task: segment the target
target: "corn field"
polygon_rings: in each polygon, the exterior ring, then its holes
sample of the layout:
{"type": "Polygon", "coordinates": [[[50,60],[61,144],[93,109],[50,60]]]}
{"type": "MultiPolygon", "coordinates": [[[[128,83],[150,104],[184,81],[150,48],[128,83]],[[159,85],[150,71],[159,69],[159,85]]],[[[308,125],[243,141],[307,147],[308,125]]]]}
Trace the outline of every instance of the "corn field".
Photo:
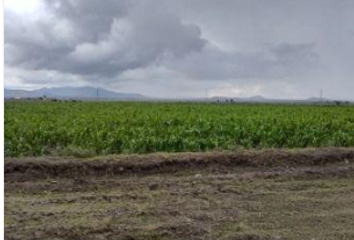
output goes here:
{"type": "Polygon", "coordinates": [[[354,107],[348,106],[315,106],[255,104],[171,103],[106,102],[5,102],[5,156],[31,156],[84,153],[91,155],[99,155],[129,153],[171,152],[222,150],[240,148],[291,148],[339,146],[343,147],[354,146],[354,107]]]}

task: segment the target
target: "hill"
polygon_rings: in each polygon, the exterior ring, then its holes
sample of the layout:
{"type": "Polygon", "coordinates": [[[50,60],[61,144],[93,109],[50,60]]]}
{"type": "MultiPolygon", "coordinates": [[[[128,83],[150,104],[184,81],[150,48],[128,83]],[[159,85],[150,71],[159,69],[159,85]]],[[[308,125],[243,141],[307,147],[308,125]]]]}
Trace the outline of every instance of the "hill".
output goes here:
{"type": "Polygon", "coordinates": [[[25,90],[5,89],[4,92],[4,98],[37,98],[45,96],[49,98],[72,99],[103,99],[136,100],[140,100],[148,98],[140,94],[132,93],[123,93],[111,91],[107,90],[103,88],[85,87],[60,87],[58,88],[43,88],[35,90],[29,91],[25,90]]]}

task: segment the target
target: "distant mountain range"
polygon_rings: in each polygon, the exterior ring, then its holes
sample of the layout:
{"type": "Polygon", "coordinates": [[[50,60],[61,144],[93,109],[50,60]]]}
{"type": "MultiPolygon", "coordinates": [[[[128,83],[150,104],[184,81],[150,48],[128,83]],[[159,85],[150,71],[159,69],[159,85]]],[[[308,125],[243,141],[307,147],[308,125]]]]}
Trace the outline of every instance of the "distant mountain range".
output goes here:
{"type": "Polygon", "coordinates": [[[236,102],[245,103],[249,102],[260,103],[311,103],[330,102],[334,103],[337,101],[323,98],[323,99],[314,97],[301,100],[279,99],[269,99],[259,95],[246,98],[241,98],[217,96],[209,98],[193,98],[179,99],[157,98],[153,98],[134,93],[123,93],[111,91],[101,88],[87,87],[70,87],[48,88],[42,88],[37,90],[27,91],[29,90],[4,89],[4,99],[11,99],[38,98],[46,96],[47,98],[66,99],[97,100],[95,99],[104,100],[121,100],[162,101],[180,101],[203,102],[236,102]]]}
{"type": "Polygon", "coordinates": [[[214,101],[219,101],[223,102],[227,101],[240,102],[250,102],[269,103],[311,103],[330,102],[334,102],[334,100],[323,98],[318,98],[314,97],[306,99],[300,99],[296,100],[288,99],[271,99],[258,95],[246,98],[219,97],[217,96],[210,98],[214,101]]]}
{"type": "Polygon", "coordinates": [[[36,90],[29,91],[25,90],[21,90],[7,89],[4,90],[4,99],[15,98],[37,98],[46,96],[47,98],[70,99],[105,99],[128,100],[138,100],[147,99],[147,97],[139,94],[133,93],[121,93],[107,90],[102,88],[86,87],[61,87],[57,88],[43,88],[36,90]]]}

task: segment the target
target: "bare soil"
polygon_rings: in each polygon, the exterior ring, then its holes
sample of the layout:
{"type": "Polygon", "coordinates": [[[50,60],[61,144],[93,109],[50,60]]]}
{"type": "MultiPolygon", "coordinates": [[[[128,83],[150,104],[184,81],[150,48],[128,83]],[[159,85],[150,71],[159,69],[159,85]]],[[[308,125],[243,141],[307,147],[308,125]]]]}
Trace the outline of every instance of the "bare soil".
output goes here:
{"type": "Polygon", "coordinates": [[[92,159],[65,159],[56,157],[5,159],[5,239],[180,239],[324,239],[354,239],[354,148],[327,148],[325,149],[244,151],[172,154],[161,154],[118,156],[110,156],[92,159]]]}

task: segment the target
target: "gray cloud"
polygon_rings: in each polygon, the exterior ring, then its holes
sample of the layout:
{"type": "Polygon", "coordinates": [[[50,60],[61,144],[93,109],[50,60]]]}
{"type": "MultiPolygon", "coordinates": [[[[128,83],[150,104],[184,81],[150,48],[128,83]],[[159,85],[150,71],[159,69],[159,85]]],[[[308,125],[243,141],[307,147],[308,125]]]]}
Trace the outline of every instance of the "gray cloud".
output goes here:
{"type": "Polygon", "coordinates": [[[299,76],[313,69],[319,63],[319,55],[314,51],[315,43],[299,44],[289,44],[283,43],[268,48],[262,51],[250,52],[229,52],[221,50],[215,47],[208,48],[201,52],[194,53],[181,60],[171,61],[167,66],[185,73],[188,77],[199,80],[214,80],[237,79],[242,79],[248,81],[251,79],[260,79],[265,80],[282,78],[295,75],[299,76]]]}
{"type": "Polygon", "coordinates": [[[350,0],[285,0],[223,0],[219,1],[205,0],[172,0],[168,1],[156,0],[143,1],[133,0],[44,0],[44,8],[39,16],[31,18],[27,15],[20,15],[5,9],[5,69],[5,85],[15,86],[68,85],[86,84],[119,89],[123,91],[136,91],[143,94],[149,89],[147,94],[165,97],[179,89],[191,95],[203,95],[203,88],[210,88],[223,93],[229,88],[234,90],[228,94],[237,94],[243,91],[277,97],[284,92],[285,96],[292,95],[302,97],[299,93],[310,95],[316,94],[319,88],[327,89],[329,97],[339,97],[352,98],[350,87],[354,87],[352,79],[354,44],[353,38],[354,2],[350,0]]]}
{"type": "Polygon", "coordinates": [[[108,1],[103,5],[93,1],[68,1],[46,1],[46,5],[49,16],[36,22],[17,21],[17,16],[7,12],[5,28],[5,40],[6,64],[30,69],[53,70],[69,73],[93,76],[114,76],[126,70],[146,67],[165,55],[170,55],[176,58],[181,58],[190,53],[202,50],[206,40],[201,38],[201,31],[196,25],[183,23],[180,18],[163,7],[159,8],[141,3],[135,5],[114,1],[108,1]]]}

